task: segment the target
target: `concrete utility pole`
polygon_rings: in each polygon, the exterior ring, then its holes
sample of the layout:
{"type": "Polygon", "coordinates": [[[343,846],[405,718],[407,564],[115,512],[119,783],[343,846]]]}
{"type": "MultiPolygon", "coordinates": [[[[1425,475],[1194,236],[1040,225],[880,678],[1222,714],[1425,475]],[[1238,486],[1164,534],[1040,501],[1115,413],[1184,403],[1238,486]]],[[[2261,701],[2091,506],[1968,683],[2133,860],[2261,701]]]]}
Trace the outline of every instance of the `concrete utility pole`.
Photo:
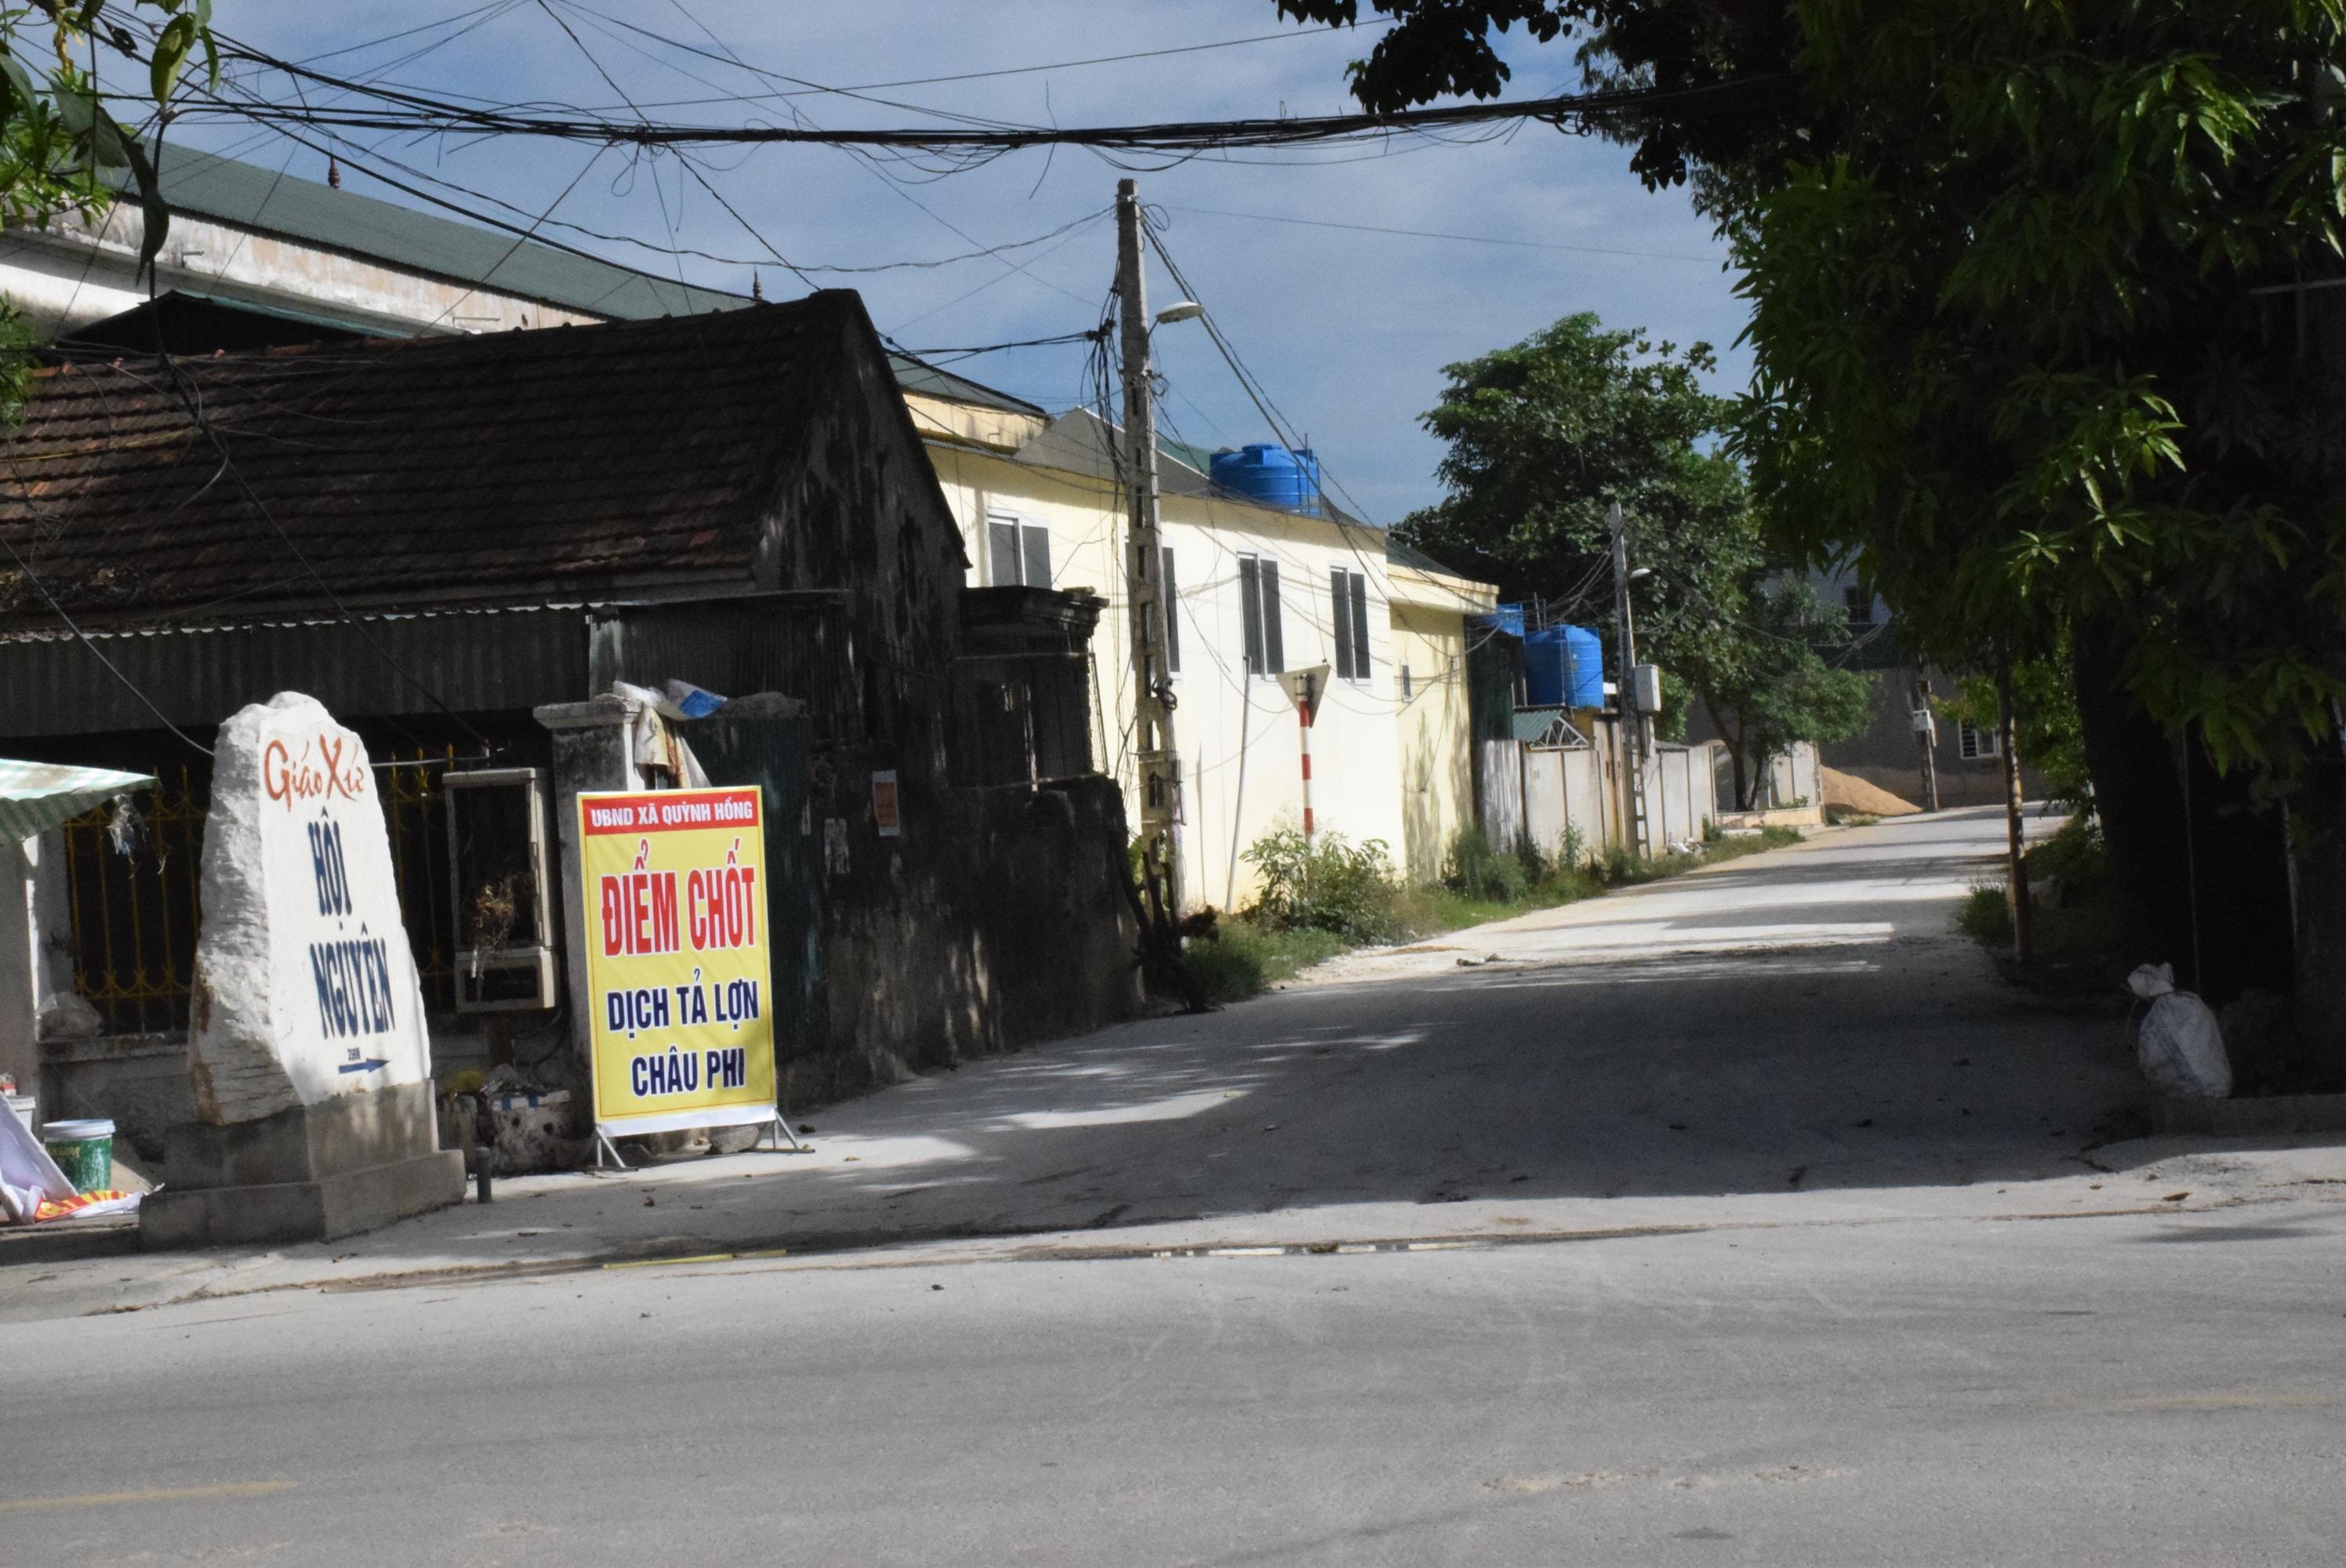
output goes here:
{"type": "Polygon", "coordinates": [[[1127,586],[1134,689],[1134,730],[1144,863],[1163,878],[1166,910],[1178,914],[1181,901],[1181,877],[1174,830],[1180,818],[1180,769],[1170,721],[1173,704],[1167,656],[1168,606],[1162,593],[1163,560],[1158,524],[1158,488],[1150,352],[1151,319],[1147,309],[1141,208],[1133,178],[1118,181],[1117,208],[1118,232],[1117,291],[1128,512],[1127,586]]]}
{"type": "Polygon", "coordinates": [[[1624,823],[1636,853],[1647,853],[1643,788],[1643,730],[1645,716],[1635,706],[1635,677],[1636,663],[1626,536],[1626,518],[1617,502],[1608,510],[1618,641],[1618,676],[1617,700],[1623,721],[1624,752],[1627,778],[1626,784],[1630,809],[1624,814],[1624,823]]]}
{"type": "Polygon", "coordinates": [[[1912,723],[1920,753],[1920,774],[1923,794],[1923,808],[1927,812],[1936,812],[1941,808],[1935,766],[1935,726],[1931,704],[1933,694],[1929,681],[1918,677],[1912,686],[1912,723]]]}

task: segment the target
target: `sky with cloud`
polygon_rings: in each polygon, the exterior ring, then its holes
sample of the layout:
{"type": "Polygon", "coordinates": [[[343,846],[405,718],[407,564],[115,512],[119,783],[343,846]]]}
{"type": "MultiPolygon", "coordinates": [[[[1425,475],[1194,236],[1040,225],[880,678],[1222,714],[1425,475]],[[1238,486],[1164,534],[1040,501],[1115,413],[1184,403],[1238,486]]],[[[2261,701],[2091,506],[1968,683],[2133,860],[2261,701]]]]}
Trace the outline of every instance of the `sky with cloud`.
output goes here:
{"type": "MultiPolygon", "coordinates": [[[[1133,172],[1181,269],[1283,412],[1370,518],[1387,524],[1437,497],[1440,447],[1416,423],[1440,392],[1442,366],[1522,338],[1576,311],[1721,350],[1720,389],[1740,384],[1749,364],[1731,346],[1744,318],[1719,244],[1680,191],[1648,193],[1627,170],[1625,148],[1529,124],[1504,137],[1464,146],[1414,138],[1314,151],[1249,152],[1123,170],[1082,149],[1017,152],[966,172],[937,174],[827,148],[771,146],[695,155],[702,187],[675,159],[512,138],[416,143],[353,131],[346,186],[403,202],[364,173],[402,164],[523,209],[645,245],[547,231],[613,260],[710,286],[746,291],[755,265],[769,299],[802,292],[806,285],[765,258],[775,250],[808,269],[934,260],[1072,229],[1001,257],[872,272],[811,272],[824,285],[860,288],[880,329],[913,350],[956,348],[1078,331],[1096,324],[1113,274],[1115,180],[1133,172]],[[1411,237],[1371,229],[1418,229],[1509,243],[1411,237]]],[[[661,121],[877,126],[936,124],[938,114],[1056,126],[1347,112],[1343,66],[1367,50],[1372,32],[1310,33],[1280,21],[1270,0],[1003,0],[992,5],[886,0],[446,0],[431,6],[219,0],[215,20],[228,33],[271,54],[446,95],[641,112],[661,121]],[[1172,49],[1116,63],[1027,68],[1172,49]]],[[[1208,447],[1272,438],[1201,330],[1189,324],[1158,334],[1172,433],[1208,447]]],[[[956,370],[1055,410],[1086,400],[1080,345],[1005,351],[959,362],[956,370]]],[[[189,124],[185,140],[314,178],[324,172],[318,154],[249,127],[189,124]]],[[[1574,89],[1568,46],[1530,46],[1517,36],[1502,44],[1516,72],[1510,97],[1574,89]]],[[[1177,297],[1160,270],[1150,280],[1153,305],[1177,297]]]]}

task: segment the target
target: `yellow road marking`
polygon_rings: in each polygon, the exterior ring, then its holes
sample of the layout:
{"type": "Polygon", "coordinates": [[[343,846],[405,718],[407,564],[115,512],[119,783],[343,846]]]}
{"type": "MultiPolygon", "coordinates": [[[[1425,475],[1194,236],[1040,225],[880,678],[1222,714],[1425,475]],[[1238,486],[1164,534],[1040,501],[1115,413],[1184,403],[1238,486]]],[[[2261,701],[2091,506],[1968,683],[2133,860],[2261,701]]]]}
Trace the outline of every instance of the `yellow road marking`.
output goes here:
{"type": "Polygon", "coordinates": [[[0,1499],[0,1513],[54,1508],[74,1508],[261,1496],[286,1490],[296,1484],[290,1481],[274,1481],[218,1484],[180,1488],[152,1488],[113,1492],[16,1499],[0,1499]]]}

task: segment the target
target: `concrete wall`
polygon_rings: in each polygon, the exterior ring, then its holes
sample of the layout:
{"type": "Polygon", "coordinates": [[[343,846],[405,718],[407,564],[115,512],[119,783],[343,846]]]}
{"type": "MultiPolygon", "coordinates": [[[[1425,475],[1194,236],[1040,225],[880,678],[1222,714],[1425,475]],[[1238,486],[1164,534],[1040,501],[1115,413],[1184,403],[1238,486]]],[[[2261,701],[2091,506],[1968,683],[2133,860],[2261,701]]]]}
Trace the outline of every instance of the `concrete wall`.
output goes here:
{"type": "MultiPolygon", "coordinates": [[[[1407,871],[1421,881],[1438,878],[1451,840],[1474,819],[1473,769],[1464,661],[1467,615],[1482,612],[1482,606],[1429,604],[1396,597],[1390,606],[1391,631],[1397,697],[1396,738],[1407,871]]],[[[1412,590],[1423,579],[1428,596],[1451,593],[1443,583],[1396,568],[1390,575],[1397,592],[1412,590]]]]}
{"type": "MultiPolygon", "coordinates": [[[[1824,764],[1862,779],[1919,806],[1923,800],[1919,744],[1910,722],[1912,685],[1918,674],[1929,679],[1936,697],[1943,699],[1955,691],[1960,680],[1942,670],[1898,665],[1877,671],[1868,726],[1857,735],[1820,748],[1824,764]]],[[[1942,713],[1937,719],[1933,751],[1942,808],[2003,803],[2005,794],[2002,760],[1999,757],[1963,758],[1960,727],[1942,713]]],[[[2031,799],[2040,798],[2041,789],[2024,758],[2024,783],[2031,799]]]]}
{"type": "MultiPolygon", "coordinates": [[[[1174,727],[1185,788],[1184,889],[1189,902],[1242,908],[1257,884],[1243,850],[1273,827],[1300,822],[1300,768],[1296,717],[1274,677],[1246,672],[1238,569],[1242,554],[1275,562],[1280,572],[1285,665],[1290,671],[1325,662],[1332,671],[1311,736],[1316,824],[1355,841],[1382,840],[1398,866],[1431,876],[1472,799],[1463,684],[1464,615],[1481,608],[1479,585],[1387,569],[1380,535],[1327,521],[1212,497],[1168,494],[1160,502],[1162,540],[1173,553],[1179,660],[1174,727]],[[1331,574],[1339,567],[1367,578],[1371,670],[1365,679],[1335,678],[1331,574]],[[1398,665],[1410,665],[1412,696],[1401,697],[1398,665]]],[[[1015,463],[1005,455],[933,442],[929,450],[964,535],[973,585],[989,581],[984,522],[994,514],[1049,530],[1054,588],[1091,590],[1108,602],[1093,644],[1103,768],[1134,799],[1128,622],[1122,566],[1123,516],[1115,486],[1086,475],[1015,463]]]]}

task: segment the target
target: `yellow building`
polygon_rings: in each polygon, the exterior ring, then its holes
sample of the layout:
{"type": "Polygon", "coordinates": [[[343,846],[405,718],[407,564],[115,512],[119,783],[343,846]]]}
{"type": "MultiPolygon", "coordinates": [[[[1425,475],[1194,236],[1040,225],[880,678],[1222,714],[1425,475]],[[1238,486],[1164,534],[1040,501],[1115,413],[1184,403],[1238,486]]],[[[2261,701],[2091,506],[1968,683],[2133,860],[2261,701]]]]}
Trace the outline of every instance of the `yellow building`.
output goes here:
{"type": "MultiPolygon", "coordinates": [[[[1418,880],[1437,876],[1450,838],[1474,818],[1464,667],[1469,618],[1494,607],[1495,589],[1467,580],[1357,521],[1281,510],[1220,491],[1209,479],[1209,454],[1168,442],[1160,450],[1161,531],[1173,600],[1174,729],[1185,790],[1180,838],[1185,901],[1236,909],[1250,901],[1255,880],[1244,851],[1272,828],[1300,824],[1302,788],[1298,717],[1276,677],[1322,664],[1331,673],[1311,736],[1313,810],[1318,830],[1385,843],[1396,866],[1418,880]]],[[[1099,756],[1133,801],[1130,636],[1121,578],[1126,506],[1113,456],[1116,431],[1086,410],[1056,416],[953,376],[899,365],[908,402],[964,533],[974,585],[1020,585],[1091,590],[1108,604],[1094,643],[1099,756]]]]}

